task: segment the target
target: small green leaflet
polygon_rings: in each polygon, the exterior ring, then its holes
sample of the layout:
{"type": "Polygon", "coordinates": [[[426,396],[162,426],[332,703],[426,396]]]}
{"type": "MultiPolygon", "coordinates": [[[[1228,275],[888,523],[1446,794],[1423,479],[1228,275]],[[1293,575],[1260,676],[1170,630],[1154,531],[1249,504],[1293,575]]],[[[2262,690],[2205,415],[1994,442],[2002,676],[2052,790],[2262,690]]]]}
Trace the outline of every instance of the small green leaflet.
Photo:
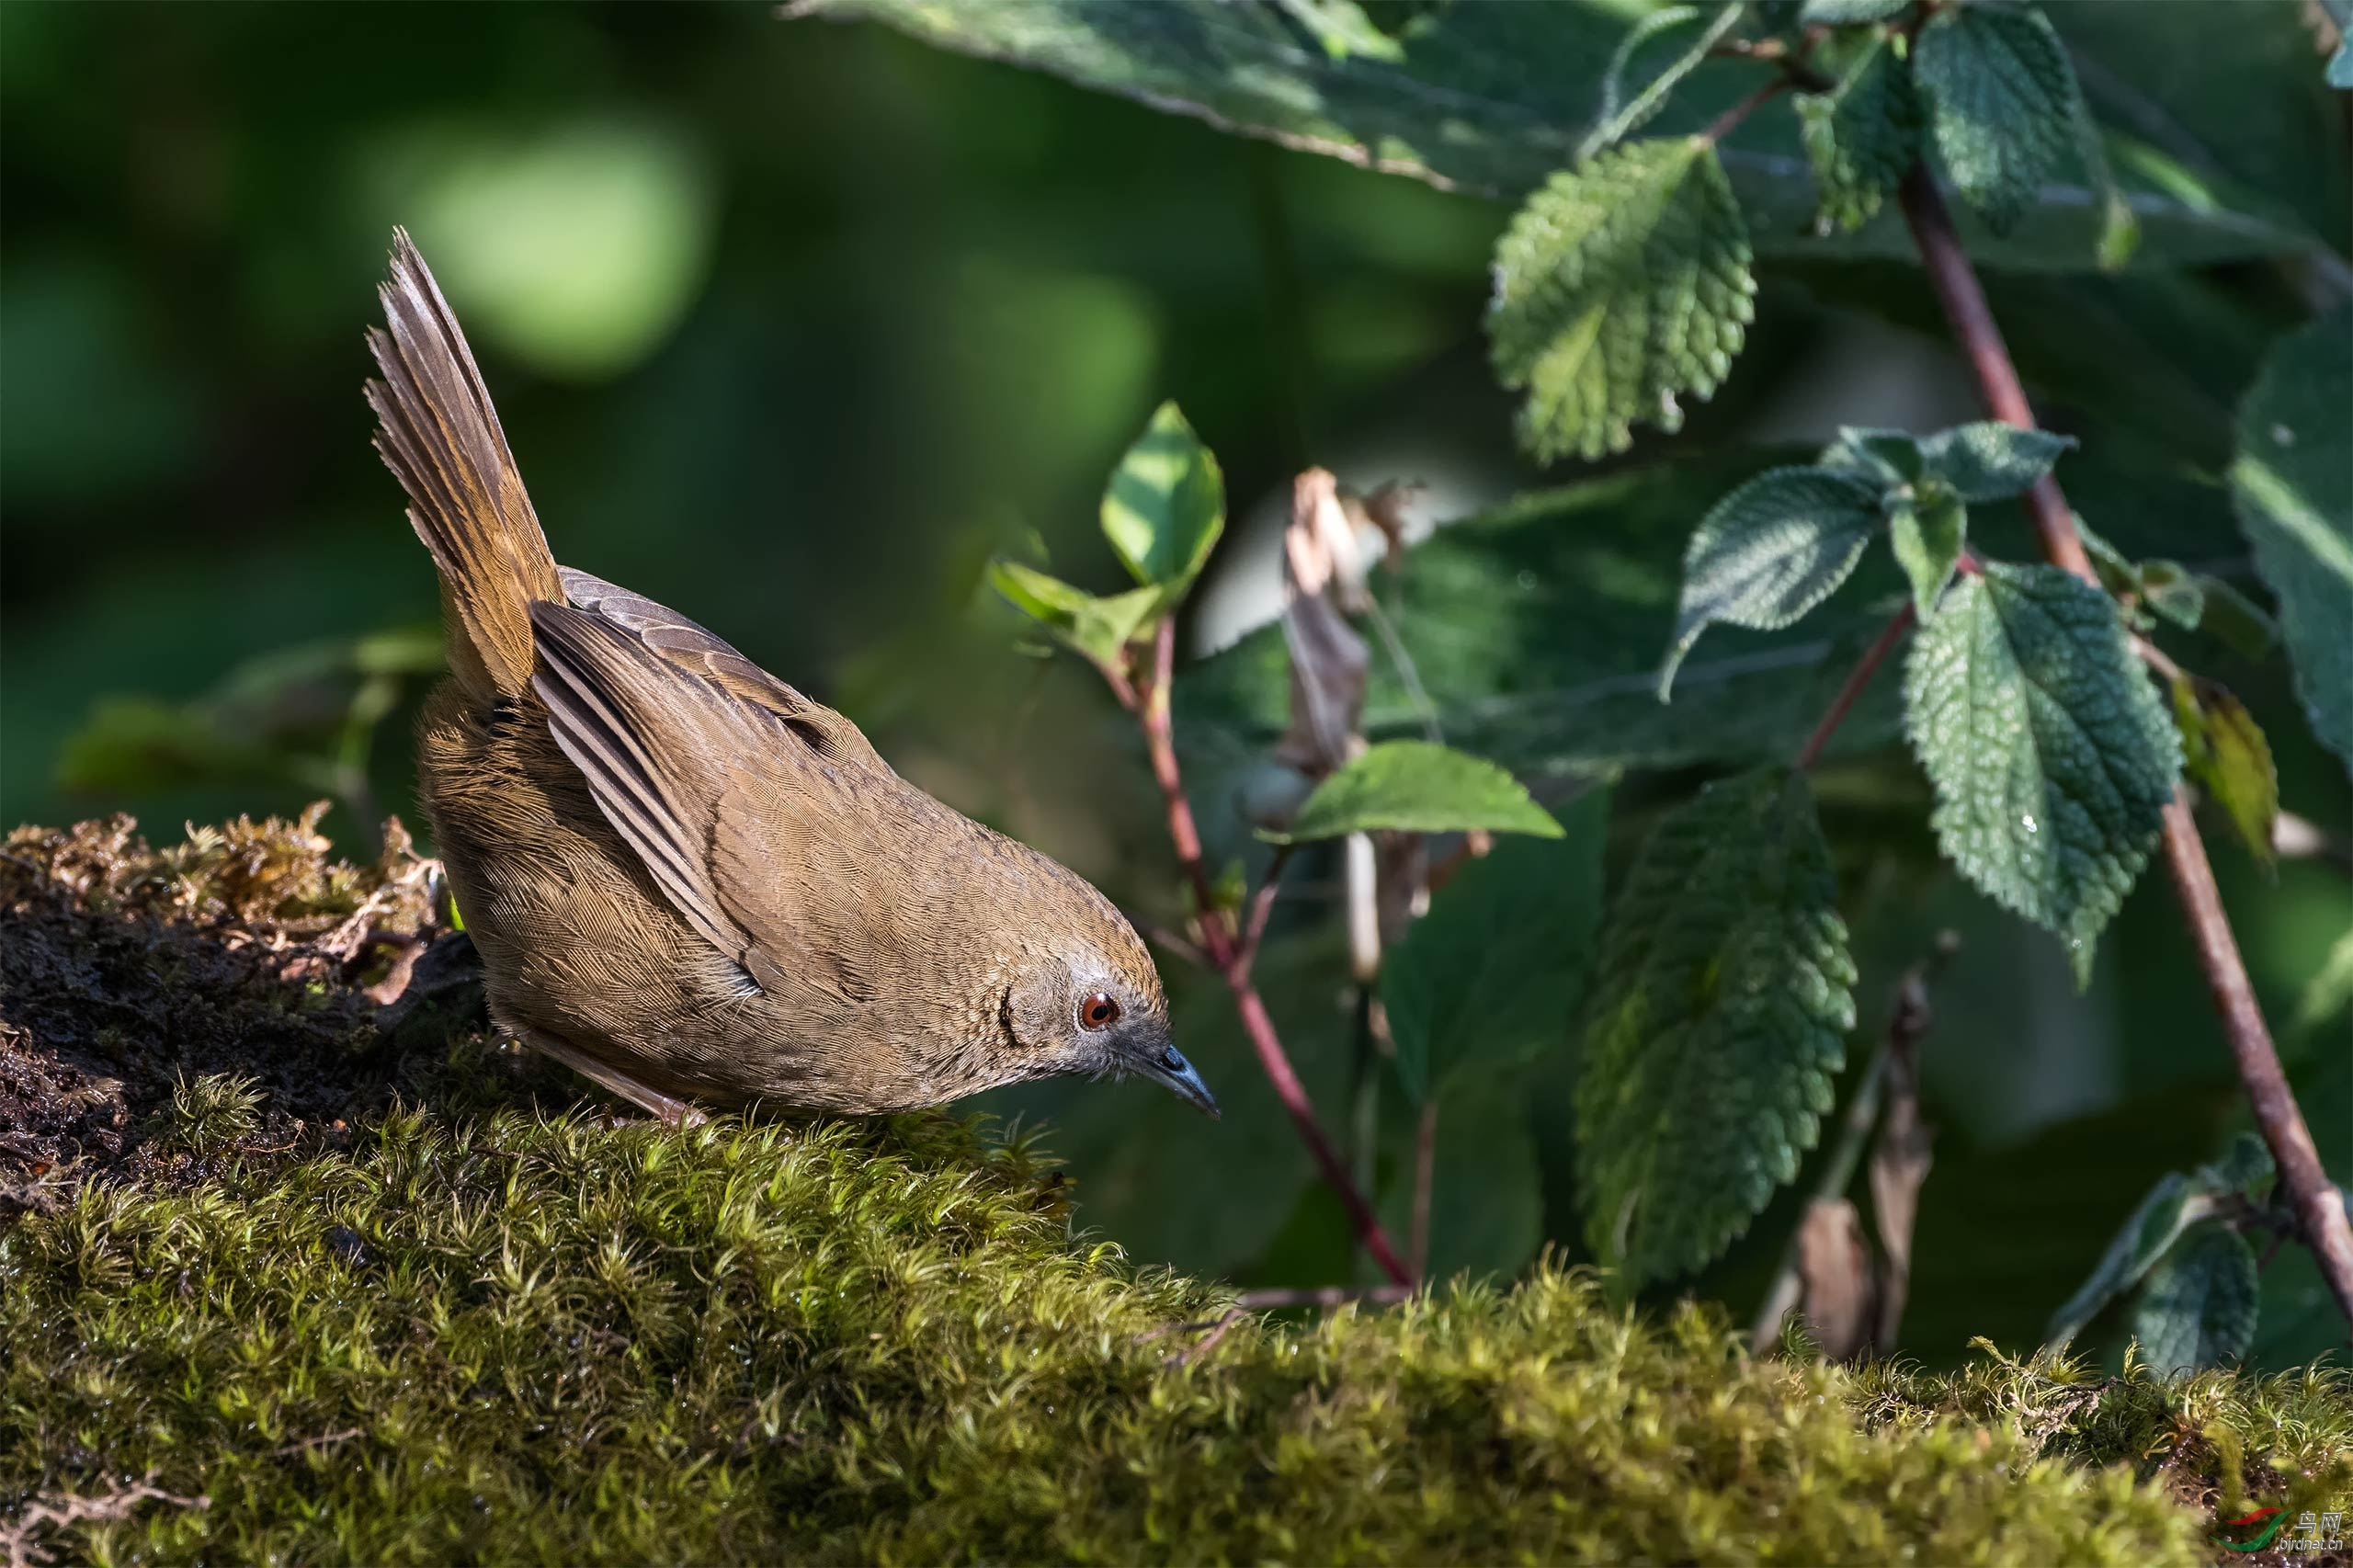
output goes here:
{"type": "Polygon", "coordinates": [[[1576,1111],[1580,1187],[1592,1245],[1631,1289],[1688,1272],[1714,1259],[1797,1172],[1802,1152],[1814,1143],[1854,1016],[1854,978],[1829,855],[1804,778],[1779,768],[1713,782],[1658,824],[1633,867],[1606,928],[1584,1035],[1576,1111]]]}
{"type": "Polygon", "coordinates": [[[1875,34],[1862,40],[1835,87],[1827,93],[1802,95],[1797,100],[1804,148],[1820,192],[1814,232],[1823,234],[1859,229],[1875,214],[1919,158],[1922,112],[1910,74],[1891,36],[1875,34]]]}
{"type": "Polygon", "coordinates": [[[2045,1331],[2045,1345],[2053,1350],[2064,1348],[2111,1300],[2133,1289],[2190,1225],[2212,1215],[2217,1206],[2215,1194],[2177,1171],[2168,1173],[2153,1187],[2118,1233],[2086,1283],[2055,1312],[2045,1331]]]}
{"type": "Polygon", "coordinates": [[[2081,983],[2087,983],[2096,939],[2144,865],[2180,768],[2180,743],[2133,654],[2113,601],[2097,588],[2054,567],[1992,563],[1958,584],[1915,641],[1905,673],[1906,727],[1936,792],[1932,824],[1946,857],[1988,896],[2062,936],[2081,983]]]}
{"type": "Polygon", "coordinates": [[[1287,833],[1265,832],[1261,835],[1277,843],[1319,840],[1370,831],[1444,832],[1481,830],[1558,838],[1563,830],[1508,772],[1479,757],[1425,741],[1394,741],[1375,744],[1319,784],[1302,805],[1287,833]]]}
{"type": "Polygon", "coordinates": [[[1692,137],[1627,142],[1550,179],[1517,213],[1496,248],[1495,293],[1486,316],[1494,363],[1505,386],[1529,393],[1518,425],[1523,444],[1544,462],[1574,454],[1589,460],[1626,449],[1638,421],[1672,432],[1681,425],[1680,397],[1707,398],[1722,381],[1743,342],[1756,289],[1746,228],[1713,146],[1692,137]]]}
{"type": "Polygon", "coordinates": [[[1706,627],[1720,622],[1764,631],[1793,623],[1836,589],[1848,576],[1883,519],[1880,486],[1854,474],[1817,467],[1771,470],[1738,486],[1704,517],[1688,544],[1677,623],[1659,678],[1659,698],[1667,700],[1676,671],[1706,627]]]}
{"type": "Polygon", "coordinates": [[[2132,1331],[2153,1372],[2166,1377],[2239,1361],[2252,1346],[2257,1325],[2260,1281],[2256,1256],[2244,1237],[2220,1224],[2204,1227],[2182,1242],[2150,1275],[2132,1312],[2132,1331]]]}
{"type": "Polygon", "coordinates": [[[2181,733],[2186,771],[2212,804],[2222,811],[2250,854],[2268,867],[2273,860],[2273,829],[2279,814],[2279,785],[2273,758],[2266,737],[2246,709],[2227,687],[2186,673],[2170,682],[2176,721],[2181,733]]]}
{"type": "Polygon", "coordinates": [[[2278,599],[2280,631],[2294,669],[2297,688],[2318,738],[2353,766],[2353,424],[2346,414],[2353,400],[2353,306],[2304,326],[2274,349],[2239,412],[2237,458],[2230,477],[2240,522],[2253,548],[2256,569],[2278,599]]]}
{"type": "Polygon", "coordinates": [[[990,582],[1005,598],[1029,616],[1057,640],[1101,666],[1117,668],[1123,647],[1151,621],[1163,607],[1164,590],[1148,586],[1108,597],[1098,597],[1019,562],[1000,560],[990,562],[990,582]]]}
{"type": "Polygon", "coordinates": [[[1971,5],[1944,6],[1921,29],[1914,54],[1915,77],[1928,111],[1934,143],[1963,199],[1997,236],[2012,231],[2075,142],[2079,91],[2063,44],[2040,11],[1971,5]]]}
{"type": "Polygon", "coordinates": [[[1932,482],[1910,503],[1900,506],[1890,520],[1891,547],[1912,586],[1915,615],[1923,625],[1934,618],[1944,591],[1954,574],[1966,538],[1966,509],[1946,486],[1932,482]]]}
{"type": "Polygon", "coordinates": [[[1224,524],[1224,497],[1220,466],[1173,402],[1163,403],[1113,472],[1100,505],[1101,530],[1137,583],[1165,587],[1172,606],[1191,584],[1215,545],[1224,524]]]}
{"type": "Polygon", "coordinates": [[[1600,920],[1609,793],[1597,789],[1578,798],[1561,813],[1563,838],[1505,837],[1433,893],[1429,912],[1413,924],[1381,964],[1380,991],[1392,1041],[1398,1077],[1415,1105],[1440,1095],[1459,1074],[1478,1074],[1523,1063],[1543,1051],[1565,1047],[1586,979],[1600,920]]]}
{"type": "Polygon", "coordinates": [[[1921,439],[1919,445],[1924,473],[1948,483],[1964,503],[1980,504],[2006,499],[2022,494],[2051,471],[2060,456],[2078,444],[2073,437],[1989,420],[1956,426],[1921,439]]]}

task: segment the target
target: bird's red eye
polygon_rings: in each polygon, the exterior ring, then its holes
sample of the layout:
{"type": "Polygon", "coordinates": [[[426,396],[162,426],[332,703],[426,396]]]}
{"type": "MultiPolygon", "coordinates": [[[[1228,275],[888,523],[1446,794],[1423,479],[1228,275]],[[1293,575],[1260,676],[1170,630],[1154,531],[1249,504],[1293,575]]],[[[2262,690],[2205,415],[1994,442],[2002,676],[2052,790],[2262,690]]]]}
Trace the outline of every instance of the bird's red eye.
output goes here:
{"type": "Polygon", "coordinates": [[[1086,1028],[1096,1030],[1106,1028],[1118,1020],[1121,1011],[1119,1003],[1107,994],[1099,991],[1085,996],[1078,1008],[1079,1020],[1086,1028]]]}

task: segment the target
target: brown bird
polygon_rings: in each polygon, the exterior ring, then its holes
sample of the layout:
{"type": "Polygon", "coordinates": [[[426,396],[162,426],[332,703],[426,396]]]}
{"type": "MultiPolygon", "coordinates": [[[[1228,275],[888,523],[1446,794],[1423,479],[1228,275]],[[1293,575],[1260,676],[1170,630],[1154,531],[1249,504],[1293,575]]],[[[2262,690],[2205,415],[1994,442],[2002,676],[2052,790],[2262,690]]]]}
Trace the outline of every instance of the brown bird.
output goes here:
{"type": "Polygon", "coordinates": [[[1215,1099],[1171,1040],[1165,999],[1153,960],[1129,922],[1093,886],[1040,853],[977,824],[897,776],[853,723],[768,674],[708,631],[663,606],[554,562],[465,338],[417,250],[400,230],[381,297],[389,330],[368,333],[383,380],[366,386],[380,428],[374,444],[412,502],[407,517],[439,569],[452,674],[429,701],[419,728],[420,786],[460,910],[483,958],[492,1018],[500,1028],[666,1119],[754,1102],[859,1114],[932,1107],[996,1085],[1057,1074],[1150,1077],[1213,1116],[1215,1099]]]}

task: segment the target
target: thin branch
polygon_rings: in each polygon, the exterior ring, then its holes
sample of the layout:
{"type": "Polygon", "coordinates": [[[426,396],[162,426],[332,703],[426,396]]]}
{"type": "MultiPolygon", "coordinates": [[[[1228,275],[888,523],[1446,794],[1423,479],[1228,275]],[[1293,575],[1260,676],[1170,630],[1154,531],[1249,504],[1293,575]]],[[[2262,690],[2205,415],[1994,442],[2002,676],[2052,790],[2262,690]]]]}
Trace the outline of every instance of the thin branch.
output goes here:
{"type": "Polygon", "coordinates": [[[1154,776],[1163,793],[1171,845],[1200,912],[1200,946],[1233,994],[1237,1012],[1262,1066],[1323,1176],[1347,1210],[1358,1237],[1389,1278],[1403,1286],[1414,1279],[1365,1195],[1353,1180],[1323,1129],[1243,960],[1237,933],[1226,913],[1216,906],[1196,822],[1185,793],[1174,742],[1171,711],[1175,631],[1174,619],[1164,619],[1154,642],[1148,675],[1140,669],[1136,706],[1154,776]]]}
{"type": "Polygon", "coordinates": [[[1795,85],[1789,76],[1778,76],[1764,84],[1725,111],[1699,133],[1699,139],[1712,145],[1718,143],[1758,108],[1795,85]]]}
{"type": "Polygon", "coordinates": [[[1247,924],[1242,937],[1235,962],[1240,973],[1246,978],[1251,972],[1279,892],[1281,877],[1293,852],[1293,846],[1287,843],[1277,847],[1261,883],[1251,901],[1247,924]]]}
{"type": "MultiPolygon", "coordinates": [[[[2353,1323],[2353,1230],[2343,1201],[2325,1171],[2308,1127],[2290,1090],[2232,932],[2183,787],[2178,784],[2164,812],[2163,837],[2171,876],[2243,1085],[2313,1254],[2342,1312],[2353,1323]]],[[[1939,303],[1975,374],[1986,405],[1998,418],[2028,429],[2036,424],[2015,366],[1941,196],[1925,167],[1915,167],[1902,187],[1901,204],[1939,303]]],[[[2097,581],[2067,503],[2054,478],[2047,475],[2028,493],[2027,503],[2050,561],[2086,581],[2097,581]]]]}
{"type": "Polygon", "coordinates": [[[1794,759],[1794,766],[1800,772],[1809,772],[1815,767],[1835,733],[1848,715],[1878,669],[1915,620],[1915,606],[1908,602],[1888,622],[1852,671],[1794,759]]]}
{"type": "Polygon", "coordinates": [[[1426,1277],[1430,1238],[1438,1108],[1435,1097],[1422,1108],[1416,1129],[1415,1174],[1410,1242],[1414,1272],[1417,1279],[1426,1277]]]}

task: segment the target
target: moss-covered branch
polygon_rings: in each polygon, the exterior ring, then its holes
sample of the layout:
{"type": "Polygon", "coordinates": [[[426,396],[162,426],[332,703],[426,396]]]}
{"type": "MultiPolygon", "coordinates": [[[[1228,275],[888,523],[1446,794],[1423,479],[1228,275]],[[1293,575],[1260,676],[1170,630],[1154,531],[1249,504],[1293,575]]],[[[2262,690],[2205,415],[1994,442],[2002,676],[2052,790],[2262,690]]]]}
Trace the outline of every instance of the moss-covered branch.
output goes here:
{"type": "MultiPolygon", "coordinates": [[[[311,949],[398,871],[322,870],[293,906],[233,913],[201,872],[178,887],[127,831],[79,881],[55,875],[65,838],[18,835],[6,883],[11,937],[37,929],[150,943],[156,965],[108,967],[132,1027],[73,1047],[160,1064],[188,993],[237,973],[248,1003],[350,1027],[347,1104],[330,1107],[267,1059],[142,1094],[121,1154],[43,1170],[10,1153],[20,1210],[0,1231],[0,1540],[19,1555],[98,1560],[1024,1561],[1956,1560],[2197,1562],[2207,1503],[2235,1487],[2278,1498],[2342,1492],[2353,1409],[2341,1374],[2170,1384],[1984,1360],[1957,1378],[1747,1357],[1712,1313],[1630,1318],[1585,1277],[1547,1268],[1510,1291],[1473,1287],[1301,1326],[1245,1314],[1206,1344],[1232,1293],[1132,1263],[1072,1230],[1071,1187],[1036,1151],[948,1117],[665,1128],[573,1104],[567,1079],[522,1075],[480,1037],[368,1045],[372,1012],[348,1000],[375,960],[310,963],[311,949]],[[268,955],[253,971],[204,968],[181,943],[268,955]],[[321,922],[310,939],[287,935],[278,918],[321,922]],[[178,916],[129,893],[167,889],[178,916]]],[[[71,1009],[13,939],[0,979],[0,1087],[12,1096],[71,1009]]],[[[291,1040],[315,1066],[318,1040],[252,1015],[256,1049],[291,1040]]]]}

